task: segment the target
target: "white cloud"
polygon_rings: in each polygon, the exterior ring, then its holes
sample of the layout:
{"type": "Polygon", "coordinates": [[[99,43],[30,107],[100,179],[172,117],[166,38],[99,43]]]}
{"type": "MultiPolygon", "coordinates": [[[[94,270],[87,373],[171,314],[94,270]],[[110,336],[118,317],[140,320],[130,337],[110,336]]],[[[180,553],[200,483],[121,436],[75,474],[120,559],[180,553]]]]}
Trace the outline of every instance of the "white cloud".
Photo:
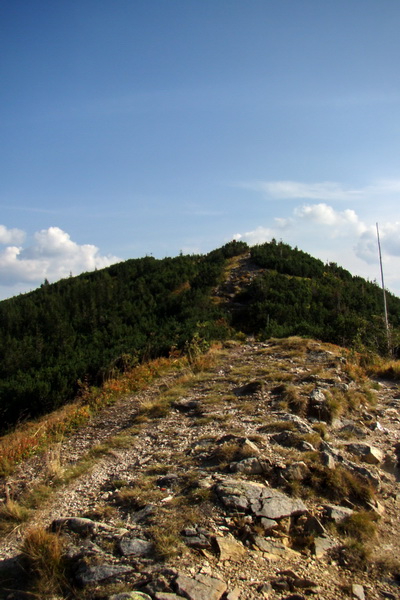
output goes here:
{"type": "Polygon", "coordinates": [[[362,198],[362,190],[353,189],[345,189],[340,184],[333,182],[325,182],[307,183],[285,180],[283,181],[271,181],[263,182],[261,181],[242,184],[241,187],[263,192],[269,197],[277,199],[304,199],[332,201],[341,200],[352,200],[362,198]]]}
{"type": "MultiPolygon", "coordinates": [[[[271,228],[261,226],[233,237],[245,241],[251,245],[269,241],[273,238],[280,239],[309,253],[325,262],[335,262],[354,273],[373,280],[379,278],[378,250],[375,224],[365,224],[354,210],[337,211],[332,207],[324,203],[301,205],[294,209],[291,218],[274,218],[275,225],[271,228]]],[[[400,283],[399,279],[400,265],[400,222],[379,224],[380,234],[386,282],[391,290],[400,296],[400,283]]]]}
{"type": "Polygon", "coordinates": [[[15,228],[9,229],[3,225],[0,225],[0,244],[22,244],[25,238],[25,233],[21,230],[15,228]]]}
{"type": "Polygon", "coordinates": [[[320,200],[328,202],[343,201],[356,201],[380,198],[383,195],[387,196],[400,193],[400,180],[388,180],[380,180],[360,188],[348,188],[337,182],[328,181],[322,182],[303,182],[287,180],[269,181],[257,181],[241,183],[239,187],[255,191],[262,192],[267,198],[274,199],[283,199],[292,200],[299,199],[320,200]]]}
{"type": "MultiPolygon", "coordinates": [[[[385,223],[379,226],[379,233],[382,251],[382,254],[388,257],[400,257],[400,222],[395,222],[393,223],[385,223]]],[[[376,262],[378,250],[377,243],[377,235],[376,226],[371,226],[363,232],[358,241],[355,248],[355,252],[358,257],[370,264],[376,262]]]]}
{"type": "Polygon", "coordinates": [[[351,209],[347,209],[343,211],[336,211],[330,206],[324,203],[300,206],[294,209],[294,216],[305,221],[309,221],[319,225],[325,225],[331,227],[330,234],[331,237],[342,237],[348,235],[351,231],[359,235],[366,230],[366,226],[359,218],[355,211],[351,209]]]}
{"type": "Polygon", "coordinates": [[[57,227],[51,227],[35,233],[32,245],[23,248],[16,245],[7,246],[0,254],[0,285],[13,286],[18,283],[29,283],[39,285],[45,278],[52,282],[71,274],[76,275],[82,272],[102,268],[119,261],[119,257],[111,256],[102,256],[96,246],[88,244],[80,245],[70,239],[70,235],[57,227]]]}
{"type": "Polygon", "coordinates": [[[274,237],[274,230],[272,229],[259,226],[254,230],[249,232],[241,233],[243,234],[238,233],[232,236],[232,239],[244,241],[250,245],[260,244],[270,240],[274,237]]]}

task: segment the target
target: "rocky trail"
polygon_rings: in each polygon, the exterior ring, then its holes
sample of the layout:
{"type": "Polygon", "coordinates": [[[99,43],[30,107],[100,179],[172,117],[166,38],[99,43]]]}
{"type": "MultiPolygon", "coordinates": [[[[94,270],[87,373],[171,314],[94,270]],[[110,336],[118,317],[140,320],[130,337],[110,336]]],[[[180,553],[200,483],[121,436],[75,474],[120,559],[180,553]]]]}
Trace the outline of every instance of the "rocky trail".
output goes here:
{"type": "Polygon", "coordinates": [[[266,342],[231,343],[211,355],[212,361],[203,372],[182,371],[163,376],[144,391],[122,399],[100,412],[86,425],[43,454],[27,459],[6,482],[7,496],[18,502],[30,489],[53,485],[51,480],[81,466],[81,474],[65,480],[30,515],[30,520],[4,535],[0,547],[0,581],[3,587],[2,598],[89,598],[173,600],[207,600],[304,599],[335,600],[339,598],[394,599],[400,597],[399,518],[400,391],[396,384],[355,378],[354,369],[338,348],[296,338],[266,342]],[[62,541],[63,577],[44,587],[31,565],[20,553],[24,537],[41,528],[62,541]]]}

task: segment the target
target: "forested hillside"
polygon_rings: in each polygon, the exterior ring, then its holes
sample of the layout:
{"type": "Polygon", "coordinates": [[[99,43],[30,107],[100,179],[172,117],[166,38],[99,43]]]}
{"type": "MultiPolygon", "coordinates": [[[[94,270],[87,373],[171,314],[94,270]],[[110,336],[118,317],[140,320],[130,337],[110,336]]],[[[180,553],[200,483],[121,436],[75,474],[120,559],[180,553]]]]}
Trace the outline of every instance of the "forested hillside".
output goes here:
{"type": "MultiPolygon", "coordinates": [[[[381,288],[376,284],[353,275],[335,263],[326,264],[306,253],[281,242],[274,241],[251,248],[251,259],[257,265],[265,269],[264,273],[258,277],[235,298],[243,303],[245,307],[235,315],[234,325],[248,332],[255,332],[262,338],[299,335],[336,343],[343,346],[367,347],[376,352],[384,353],[388,350],[386,330],[383,315],[383,298],[381,288]]],[[[391,329],[392,345],[396,345],[400,323],[400,299],[387,292],[387,304],[391,329]]]]}
{"type": "MultiPolygon", "coordinates": [[[[382,292],[378,286],[353,275],[334,264],[325,265],[304,252],[274,241],[252,248],[250,261],[261,269],[262,275],[244,280],[234,299],[241,308],[232,312],[230,303],[215,303],[211,293],[223,280],[233,256],[244,255],[250,250],[244,242],[232,242],[204,256],[181,256],[159,260],[149,257],[127,261],[102,270],[63,280],[51,285],[46,283],[38,290],[0,303],[0,391],[1,421],[3,429],[19,420],[47,412],[75,396],[82,381],[99,384],[108,373],[127,368],[142,360],[168,354],[174,348],[182,350],[194,340],[220,339],[239,331],[265,338],[272,336],[302,335],[346,345],[363,344],[381,352],[387,349],[382,317],[382,292]]],[[[400,299],[388,294],[390,320],[395,334],[400,325],[400,299]]]]}

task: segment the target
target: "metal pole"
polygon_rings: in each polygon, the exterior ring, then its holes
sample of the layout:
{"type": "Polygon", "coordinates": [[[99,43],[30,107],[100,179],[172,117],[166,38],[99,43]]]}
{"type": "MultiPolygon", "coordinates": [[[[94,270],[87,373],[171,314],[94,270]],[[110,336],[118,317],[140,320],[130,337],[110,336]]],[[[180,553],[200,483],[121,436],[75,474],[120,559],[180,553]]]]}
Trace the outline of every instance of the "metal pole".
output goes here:
{"type": "Polygon", "coordinates": [[[390,336],[388,316],[387,307],[386,294],[384,280],[382,261],[381,249],[379,231],[378,223],[376,223],[377,237],[378,242],[379,256],[381,276],[383,294],[384,310],[384,314],[387,338],[388,349],[390,353],[390,336]]]}

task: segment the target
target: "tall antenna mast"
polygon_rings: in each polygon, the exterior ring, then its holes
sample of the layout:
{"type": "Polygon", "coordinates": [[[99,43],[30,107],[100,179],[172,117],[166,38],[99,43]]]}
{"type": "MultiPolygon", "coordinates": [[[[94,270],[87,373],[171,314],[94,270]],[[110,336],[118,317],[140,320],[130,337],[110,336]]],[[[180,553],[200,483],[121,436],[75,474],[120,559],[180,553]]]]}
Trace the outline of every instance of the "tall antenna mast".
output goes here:
{"type": "Polygon", "coordinates": [[[380,268],[381,274],[381,278],[383,294],[384,312],[385,323],[386,329],[388,349],[390,352],[390,336],[388,316],[387,308],[386,293],[384,281],[381,250],[379,231],[378,223],[376,223],[377,237],[379,253],[380,268]]]}

